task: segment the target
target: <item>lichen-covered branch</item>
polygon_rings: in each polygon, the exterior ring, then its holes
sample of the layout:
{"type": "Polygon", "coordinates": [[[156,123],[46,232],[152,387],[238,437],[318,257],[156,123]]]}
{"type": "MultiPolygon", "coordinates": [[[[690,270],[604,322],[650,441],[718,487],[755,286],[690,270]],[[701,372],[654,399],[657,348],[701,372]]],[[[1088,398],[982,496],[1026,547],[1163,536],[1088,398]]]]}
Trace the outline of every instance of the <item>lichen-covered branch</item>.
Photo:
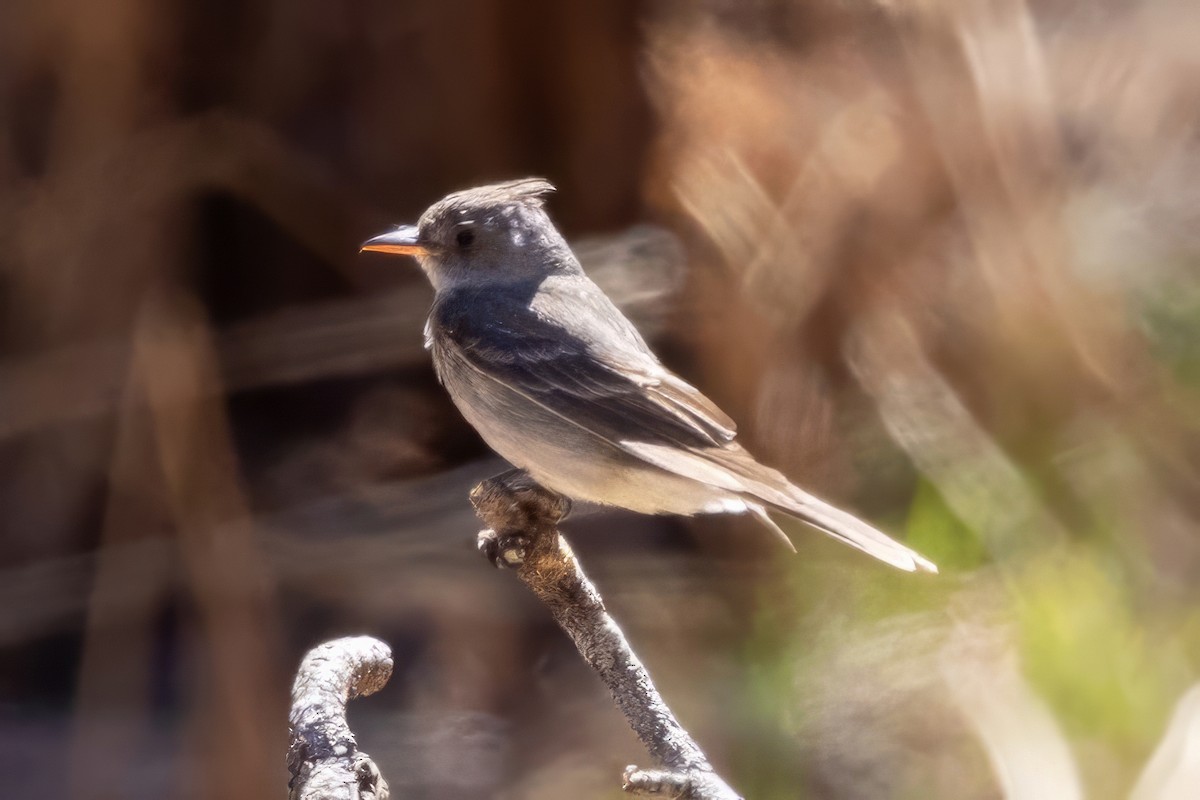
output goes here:
{"type": "Polygon", "coordinates": [[[497,565],[515,568],[518,577],[546,604],[555,620],[571,638],[582,656],[603,680],[635,733],[665,770],[644,771],[632,766],[625,771],[624,789],[634,794],[663,795],[694,800],[734,800],[739,797],[716,773],[699,747],[672,714],[614,620],[607,612],[601,598],[556,527],[569,508],[569,501],[539,486],[526,472],[514,470],[484,481],[472,491],[472,502],[488,529],[480,533],[479,548],[497,565]]]}
{"type": "Polygon", "coordinates": [[[387,783],[369,756],[359,750],[346,718],[346,703],[352,698],[371,694],[382,688],[391,676],[393,663],[390,649],[382,642],[370,637],[348,637],[325,643],[309,651],[302,662],[293,685],[290,717],[290,743],[287,759],[290,775],[289,800],[387,800],[389,793],[387,783]]]}

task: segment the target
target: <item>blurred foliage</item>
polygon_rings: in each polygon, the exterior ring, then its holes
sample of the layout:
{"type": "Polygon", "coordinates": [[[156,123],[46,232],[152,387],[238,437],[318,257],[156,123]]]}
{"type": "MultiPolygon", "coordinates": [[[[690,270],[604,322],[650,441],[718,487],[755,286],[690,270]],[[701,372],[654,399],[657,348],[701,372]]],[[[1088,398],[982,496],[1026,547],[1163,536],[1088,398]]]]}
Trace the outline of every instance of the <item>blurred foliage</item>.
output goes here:
{"type": "Polygon", "coordinates": [[[1020,647],[1028,675],[1057,713],[1069,734],[1103,738],[1126,755],[1144,756],[1160,734],[1172,704],[1186,684],[1187,668],[1178,645],[1178,630],[1155,630],[1167,620],[1139,618],[1133,593],[1120,566],[1101,550],[1074,548],[1058,557],[1032,566],[1026,574],[1014,579],[1014,602],[1020,647]]]}
{"type": "Polygon", "coordinates": [[[922,479],[917,485],[904,525],[906,541],[920,552],[925,553],[947,573],[977,569],[983,566],[987,560],[987,552],[979,535],[957,517],[947,506],[934,485],[922,479]]]}
{"type": "MultiPolygon", "coordinates": [[[[1179,285],[1162,287],[1153,295],[1143,300],[1140,315],[1152,347],[1154,358],[1166,368],[1175,383],[1188,394],[1191,403],[1196,403],[1196,393],[1200,391],[1200,287],[1193,281],[1181,281],[1179,285]]],[[[1190,417],[1194,424],[1198,417],[1190,417]]]]}

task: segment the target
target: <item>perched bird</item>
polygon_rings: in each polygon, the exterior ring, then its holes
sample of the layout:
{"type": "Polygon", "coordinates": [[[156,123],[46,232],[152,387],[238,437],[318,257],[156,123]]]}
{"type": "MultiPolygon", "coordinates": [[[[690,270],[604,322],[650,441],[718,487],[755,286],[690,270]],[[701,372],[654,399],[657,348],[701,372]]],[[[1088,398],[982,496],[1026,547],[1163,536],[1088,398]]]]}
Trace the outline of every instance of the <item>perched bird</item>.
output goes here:
{"type": "Polygon", "coordinates": [[[761,464],[735,440],[736,424],[702,393],[664,367],[634,327],[587,275],[544,209],[544,197],[555,190],[545,179],[525,179],[454,192],[430,207],[415,226],[404,226],[366,241],[361,250],[415,256],[436,292],[424,336],[438,376],[462,414],[497,453],[551,490],[570,498],[653,514],[751,513],[788,541],[768,514],[768,508],[797,518],[897,568],[936,572],[936,565],[853,516],[799,489],[779,472],[761,464]]]}

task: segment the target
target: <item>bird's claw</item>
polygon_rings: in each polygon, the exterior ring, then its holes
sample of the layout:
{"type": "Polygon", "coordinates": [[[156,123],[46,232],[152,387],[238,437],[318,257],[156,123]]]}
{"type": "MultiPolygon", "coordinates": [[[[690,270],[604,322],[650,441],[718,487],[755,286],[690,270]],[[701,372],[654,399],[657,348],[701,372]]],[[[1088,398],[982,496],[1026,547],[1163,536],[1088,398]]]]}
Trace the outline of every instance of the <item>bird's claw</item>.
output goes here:
{"type": "Polygon", "coordinates": [[[477,535],[477,548],[488,560],[497,569],[515,568],[519,567],[524,563],[530,542],[528,538],[520,534],[512,534],[502,535],[491,529],[484,529],[477,535]]]}

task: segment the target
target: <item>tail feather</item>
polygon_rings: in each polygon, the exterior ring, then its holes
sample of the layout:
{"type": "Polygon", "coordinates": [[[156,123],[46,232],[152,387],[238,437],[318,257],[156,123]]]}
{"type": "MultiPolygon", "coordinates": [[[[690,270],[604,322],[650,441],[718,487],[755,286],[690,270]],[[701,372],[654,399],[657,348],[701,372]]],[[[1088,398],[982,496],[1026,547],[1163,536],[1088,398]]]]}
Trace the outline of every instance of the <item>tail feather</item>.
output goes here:
{"type": "Polygon", "coordinates": [[[938,569],[934,563],[852,515],[812,496],[793,486],[795,497],[787,504],[772,502],[771,506],[812,526],[882,561],[905,571],[922,571],[937,573],[938,569]]]}
{"type": "Polygon", "coordinates": [[[937,565],[856,517],[829,504],[795,486],[781,473],[758,462],[743,448],[732,444],[723,448],[703,451],[706,456],[738,477],[745,493],[773,508],[798,519],[882,561],[905,571],[917,571],[938,572],[937,565]]]}
{"type": "Polygon", "coordinates": [[[751,514],[776,535],[782,542],[793,553],[797,552],[795,546],[791,540],[787,535],[771,517],[763,506],[752,502],[746,502],[747,511],[751,514]]]}
{"type": "Polygon", "coordinates": [[[749,511],[786,539],[786,535],[770,519],[763,505],[794,517],[884,562],[903,570],[938,572],[935,564],[859,519],[805,492],[794,485],[781,473],[759,463],[744,449],[732,442],[722,447],[684,449],[680,447],[623,441],[622,446],[629,452],[662,468],[743,497],[749,511]]]}

